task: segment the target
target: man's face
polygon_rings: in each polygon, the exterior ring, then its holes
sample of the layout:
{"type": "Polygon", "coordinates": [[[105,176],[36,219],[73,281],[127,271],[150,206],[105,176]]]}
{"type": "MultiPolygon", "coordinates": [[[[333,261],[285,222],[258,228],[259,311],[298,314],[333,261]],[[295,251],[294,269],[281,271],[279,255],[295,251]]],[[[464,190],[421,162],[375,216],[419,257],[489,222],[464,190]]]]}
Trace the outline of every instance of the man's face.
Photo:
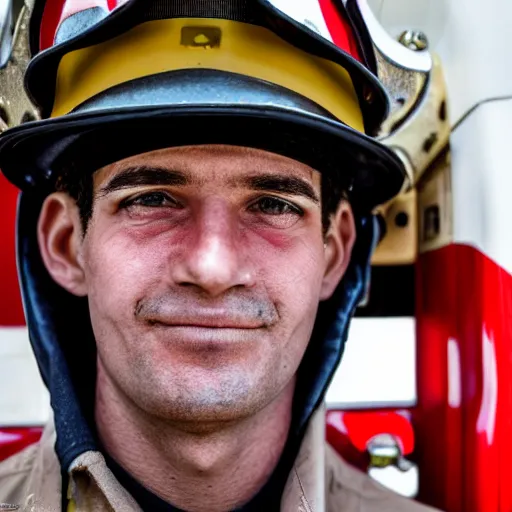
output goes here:
{"type": "MultiPolygon", "coordinates": [[[[47,266],[58,282],[76,295],[87,295],[101,370],[122,393],[147,413],[168,419],[192,421],[229,420],[251,415],[273,401],[292,382],[310,338],[319,302],[330,295],[344,272],[353,239],[353,221],[348,205],[337,219],[343,225],[333,234],[323,235],[320,196],[320,174],[301,163],[262,151],[223,146],[200,146],[160,150],[128,158],[95,172],[93,212],[85,237],[71,236],[73,279],[55,275],[44,249],[44,221],[40,221],[40,240],[47,266]]],[[[76,232],[80,223],[76,209],[67,207],[76,232]]]]}

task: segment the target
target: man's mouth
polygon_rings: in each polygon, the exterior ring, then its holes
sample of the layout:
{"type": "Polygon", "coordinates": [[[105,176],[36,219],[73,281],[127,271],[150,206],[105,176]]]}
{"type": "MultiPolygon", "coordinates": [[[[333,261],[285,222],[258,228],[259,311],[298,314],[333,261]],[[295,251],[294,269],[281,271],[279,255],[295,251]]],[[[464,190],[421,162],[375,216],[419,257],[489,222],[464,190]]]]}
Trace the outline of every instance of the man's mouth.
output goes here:
{"type": "Polygon", "coordinates": [[[135,317],[149,325],[166,327],[208,329],[236,329],[245,330],[266,328],[275,324],[278,319],[277,310],[271,302],[252,298],[226,298],[221,301],[207,303],[202,301],[176,297],[163,297],[139,302],[135,310],[135,317]]]}
{"type": "Polygon", "coordinates": [[[147,319],[147,322],[153,325],[158,325],[170,327],[191,327],[207,329],[258,329],[266,326],[266,322],[261,318],[255,315],[247,315],[240,312],[226,312],[225,310],[205,309],[198,309],[196,310],[174,314],[168,317],[163,315],[147,319]]]}
{"type": "Polygon", "coordinates": [[[218,327],[191,325],[171,325],[158,323],[156,328],[161,328],[165,337],[168,337],[170,342],[174,344],[180,344],[184,343],[188,346],[202,346],[219,347],[224,345],[241,344],[247,344],[254,341],[259,338],[259,332],[257,328],[223,327],[218,327]]]}

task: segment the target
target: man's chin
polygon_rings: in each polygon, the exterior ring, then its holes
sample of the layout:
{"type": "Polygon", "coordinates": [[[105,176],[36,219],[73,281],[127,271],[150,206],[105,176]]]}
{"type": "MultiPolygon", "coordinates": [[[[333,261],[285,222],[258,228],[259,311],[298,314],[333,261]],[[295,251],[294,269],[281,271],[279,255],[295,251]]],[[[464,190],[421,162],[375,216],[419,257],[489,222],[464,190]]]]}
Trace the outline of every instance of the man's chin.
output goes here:
{"type": "Polygon", "coordinates": [[[253,374],[246,368],[236,368],[225,366],[214,370],[203,367],[196,367],[186,374],[182,373],[183,369],[171,379],[163,378],[160,383],[153,381],[151,388],[146,390],[146,400],[141,404],[147,411],[169,421],[186,422],[225,422],[238,421],[251,416],[263,408],[274,398],[275,381],[270,375],[265,378],[253,374]]]}
{"type": "Polygon", "coordinates": [[[157,405],[153,410],[147,411],[167,422],[172,424],[179,425],[183,430],[200,432],[210,430],[217,428],[219,424],[224,424],[240,422],[253,416],[261,410],[262,406],[259,400],[248,400],[235,402],[228,399],[222,400],[217,396],[212,401],[211,397],[199,396],[191,396],[186,400],[183,399],[157,405]]]}

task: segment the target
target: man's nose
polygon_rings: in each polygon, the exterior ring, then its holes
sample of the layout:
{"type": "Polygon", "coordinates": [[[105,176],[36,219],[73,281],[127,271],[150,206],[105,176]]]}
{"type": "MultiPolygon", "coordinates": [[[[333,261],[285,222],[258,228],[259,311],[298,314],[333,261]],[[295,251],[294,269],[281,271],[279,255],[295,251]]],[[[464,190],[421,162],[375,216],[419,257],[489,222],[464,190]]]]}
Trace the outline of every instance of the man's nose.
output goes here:
{"type": "Polygon", "coordinates": [[[244,247],[236,214],[224,200],[219,198],[208,198],[195,213],[191,227],[191,233],[185,238],[189,241],[184,245],[180,260],[173,265],[174,283],[182,285],[193,285],[212,296],[218,296],[231,288],[239,286],[248,287],[253,284],[254,272],[247,256],[247,251],[244,247]]]}

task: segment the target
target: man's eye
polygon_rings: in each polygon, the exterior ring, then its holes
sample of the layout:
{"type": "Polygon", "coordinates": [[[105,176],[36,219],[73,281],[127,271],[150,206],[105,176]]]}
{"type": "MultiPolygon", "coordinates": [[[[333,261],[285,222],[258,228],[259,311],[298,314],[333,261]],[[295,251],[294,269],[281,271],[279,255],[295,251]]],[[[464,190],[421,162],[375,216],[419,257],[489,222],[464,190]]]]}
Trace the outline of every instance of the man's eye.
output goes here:
{"type": "Polygon", "coordinates": [[[278,229],[285,229],[290,228],[296,224],[304,215],[304,211],[300,208],[282,199],[274,197],[263,197],[252,203],[248,209],[252,215],[254,220],[267,226],[278,229]]]}
{"type": "Polygon", "coordinates": [[[250,210],[259,212],[263,213],[267,215],[295,215],[302,216],[303,214],[301,209],[281,199],[270,197],[266,197],[260,199],[250,207],[250,210]]]}
{"type": "Polygon", "coordinates": [[[132,206],[147,207],[175,207],[179,206],[176,200],[169,195],[163,192],[150,192],[126,199],[120,204],[121,208],[124,208],[132,206]]]}

